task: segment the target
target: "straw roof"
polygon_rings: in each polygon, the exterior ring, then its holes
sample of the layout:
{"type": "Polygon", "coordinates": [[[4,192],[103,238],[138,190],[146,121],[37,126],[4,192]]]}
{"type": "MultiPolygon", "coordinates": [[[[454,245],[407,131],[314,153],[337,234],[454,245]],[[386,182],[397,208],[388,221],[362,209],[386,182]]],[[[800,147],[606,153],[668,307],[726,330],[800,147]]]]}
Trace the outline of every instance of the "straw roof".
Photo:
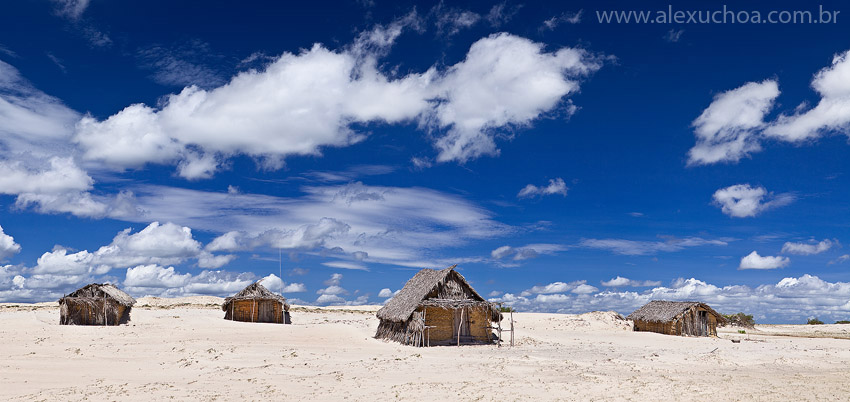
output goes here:
{"type": "Polygon", "coordinates": [[[108,283],[100,284],[93,283],[77,290],[59,300],[60,305],[65,297],[86,298],[94,299],[107,297],[107,296],[123,306],[130,307],[136,303],[135,299],[123,291],[113,285],[108,283]]]}
{"type": "Polygon", "coordinates": [[[634,321],[657,322],[667,322],[671,321],[684,312],[695,306],[702,307],[717,317],[719,321],[724,320],[722,316],[706,304],[699,302],[686,301],[678,302],[673,301],[653,300],[632,313],[627,318],[634,321]]]}
{"type": "Polygon", "coordinates": [[[228,305],[233,301],[246,300],[274,300],[282,303],[288,311],[289,306],[286,302],[286,298],[281,295],[275,294],[262,285],[261,285],[259,281],[252,284],[233,296],[226,298],[223,306],[223,310],[226,310],[228,305]]]}
{"type": "MultiPolygon", "coordinates": [[[[387,320],[395,322],[402,322],[407,321],[415,310],[436,287],[444,283],[450,274],[454,273],[457,279],[461,284],[466,286],[474,300],[481,304],[488,304],[485,299],[478,294],[469,284],[461,274],[455,271],[456,264],[443,270],[423,269],[407,282],[405,286],[377,312],[377,317],[382,320],[387,320]]],[[[462,301],[454,301],[459,303],[462,301]]]]}

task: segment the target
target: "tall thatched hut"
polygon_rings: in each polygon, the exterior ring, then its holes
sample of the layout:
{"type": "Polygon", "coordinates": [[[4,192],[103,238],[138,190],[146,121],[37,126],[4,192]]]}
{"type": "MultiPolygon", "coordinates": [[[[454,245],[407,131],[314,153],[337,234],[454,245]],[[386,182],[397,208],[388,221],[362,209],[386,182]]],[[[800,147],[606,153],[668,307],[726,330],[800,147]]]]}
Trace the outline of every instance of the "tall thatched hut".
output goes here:
{"type": "Polygon", "coordinates": [[[129,322],[130,311],[136,300],[113,285],[107,284],[91,284],[77,290],[59,299],[60,309],[60,325],[117,325],[129,322]]]}
{"type": "Polygon", "coordinates": [[[284,297],[273,293],[259,283],[255,282],[233,296],[226,298],[221,308],[225,311],[225,319],[230,320],[248,322],[258,322],[290,324],[289,305],[284,297]]]}
{"type": "Polygon", "coordinates": [[[706,304],[698,302],[680,302],[653,300],[626,317],[634,322],[634,330],[655,332],[664,334],[686,336],[717,336],[716,326],[726,321],[722,316],[706,304]]]}
{"type": "Polygon", "coordinates": [[[474,290],[460,273],[455,270],[456,265],[442,270],[423,269],[407,282],[405,286],[376,313],[380,323],[375,338],[392,340],[409,345],[444,345],[466,343],[488,343],[493,341],[492,322],[501,321],[502,316],[495,304],[487,301],[474,290]]]}

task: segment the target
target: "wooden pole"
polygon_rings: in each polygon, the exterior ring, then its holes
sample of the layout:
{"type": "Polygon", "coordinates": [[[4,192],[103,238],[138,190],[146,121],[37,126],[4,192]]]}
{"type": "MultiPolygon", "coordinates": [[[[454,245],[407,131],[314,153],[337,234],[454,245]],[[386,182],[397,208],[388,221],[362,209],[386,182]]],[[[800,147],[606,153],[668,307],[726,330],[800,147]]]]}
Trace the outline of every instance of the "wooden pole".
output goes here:
{"type": "Polygon", "coordinates": [[[256,300],[252,300],[252,308],[251,321],[253,324],[254,320],[254,314],[256,302],[256,300]]]}
{"type": "Polygon", "coordinates": [[[461,329],[463,325],[464,314],[465,308],[462,307],[461,310],[461,314],[460,318],[459,323],[457,334],[457,345],[460,346],[460,335],[461,329]]]}
{"type": "MultiPolygon", "coordinates": [[[[501,347],[502,337],[501,321],[501,317],[499,317],[500,318],[497,323],[498,329],[498,341],[497,343],[498,347],[501,347]]],[[[499,303],[499,307],[500,313],[499,311],[500,316],[501,316],[502,304],[503,303],[499,303]]]]}
{"type": "Polygon", "coordinates": [[[514,321],[512,315],[513,310],[512,312],[511,310],[510,314],[511,334],[510,344],[512,348],[514,345],[514,321]]]}
{"type": "Polygon", "coordinates": [[[426,318],[427,308],[423,309],[423,321],[425,325],[425,334],[427,342],[427,346],[430,347],[430,328],[427,324],[427,320],[424,318],[426,318]]]}

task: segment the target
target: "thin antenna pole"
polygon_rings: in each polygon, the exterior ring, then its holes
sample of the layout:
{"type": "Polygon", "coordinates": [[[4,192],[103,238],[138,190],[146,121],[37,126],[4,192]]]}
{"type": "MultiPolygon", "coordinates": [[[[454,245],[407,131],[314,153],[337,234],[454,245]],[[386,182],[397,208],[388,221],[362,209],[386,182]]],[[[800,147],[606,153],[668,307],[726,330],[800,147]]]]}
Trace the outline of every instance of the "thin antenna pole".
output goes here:
{"type": "MultiPolygon", "coordinates": [[[[282,290],[283,283],[282,276],[282,252],[280,246],[279,249],[279,277],[280,281],[279,290],[281,297],[283,297],[282,290]]],[[[285,324],[285,310],[283,305],[282,303],[280,307],[281,311],[281,323],[285,324]]]]}
{"type": "Polygon", "coordinates": [[[283,283],[282,278],[282,251],[280,247],[279,249],[279,278],[281,283],[280,284],[279,291],[282,297],[282,287],[283,283]]]}

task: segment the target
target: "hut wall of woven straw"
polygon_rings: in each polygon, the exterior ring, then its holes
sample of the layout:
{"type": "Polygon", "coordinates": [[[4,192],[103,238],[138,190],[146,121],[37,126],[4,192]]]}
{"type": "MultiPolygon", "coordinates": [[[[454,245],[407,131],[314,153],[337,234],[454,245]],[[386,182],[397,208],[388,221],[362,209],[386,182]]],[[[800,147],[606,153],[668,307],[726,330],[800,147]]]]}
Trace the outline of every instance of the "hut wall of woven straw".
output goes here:
{"type": "MultiPolygon", "coordinates": [[[[429,330],[429,334],[431,342],[450,341],[456,341],[457,333],[461,318],[460,309],[433,307],[424,307],[426,326],[432,326],[429,330]]],[[[485,342],[489,340],[491,332],[490,310],[486,307],[463,307],[462,320],[466,322],[465,326],[469,331],[468,335],[474,338],[479,341],[485,342]]],[[[461,335],[467,335],[463,330],[461,335]]]]}
{"type": "Polygon", "coordinates": [[[104,284],[91,284],[77,290],[59,300],[60,308],[60,325],[116,325],[128,322],[131,308],[137,302],[133,298],[113,285],[106,283],[104,284]]]}
{"type": "Polygon", "coordinates": [[[700,336],[717,336],[716,327],[722,321],[722,316],[705,304],[697,302],[682,302],[652,301],[631,314],[629,318],[633,320],[635,331],[648,331],[673,335],[700,336]]]}
{"type": "Polygon", "coordinates": [[[129,319],[129,315],[125,316],[126,307],[116,302],[102,299],[78,298],[66,298],[64,303],[60,307],[60,325],[115,325],[126,323],[129,319]]]}
{"type": "Polygon", "coordinates": [[[634,321],[634,331],[645,331],[671,335],[676,335],[678,334],[675,322],[656,322],[638,321],[634,321]]]}
{"type": "Polygon", "coordinates": [[[249,322],[260,322],[283,323],[286,315],[283,308],[283,304],[275,300],[251,300],[237,300],[232,302],[232,306],[225,311],[225,319],[229,320],[249,322]]]}
{"type": "Polygon", "coordinates": [[[226,298],[221,307],[225,313],[225,319],[229,320],[249,322],[262,322],[290,324],[289,307],[284,297],[270,291],[258,282],[255,282],[233,296],[226,298]]]}
{"type": "Polygon", "coordinates": [[[392,340],[405,344],[426,344],[428,339],[433,344],[448,344],[457,342],[459,333],[461,343],[470,342],[489,342],[492,337],[491,323],[502,318],[495,305],[483,299],[453,267],[438,271],[424,268],[411,278],[402,290],[377,312],[380,323],[375,338],[392,340]],[[423,330],[426,326],[431,328],[423,330]]]}
{"type": "Polygon", "coordinates": [[[430,340],[433,342],[446,341],[451,341],[456,330],[453,326],[454,322],[454,310],[432,307],[427,307],[426,309],[425,316],[426,326],[434,326],[428,330],[429,332],[430,340]]]}
{"type": "Polygon", "coordinates": [[[491,329],[492,324],[490,320],[491,314],[490,309],[476,308],[466,310],[470,317],[470,335],[481,341],[489,341],[493,333],[491,329]]]}

